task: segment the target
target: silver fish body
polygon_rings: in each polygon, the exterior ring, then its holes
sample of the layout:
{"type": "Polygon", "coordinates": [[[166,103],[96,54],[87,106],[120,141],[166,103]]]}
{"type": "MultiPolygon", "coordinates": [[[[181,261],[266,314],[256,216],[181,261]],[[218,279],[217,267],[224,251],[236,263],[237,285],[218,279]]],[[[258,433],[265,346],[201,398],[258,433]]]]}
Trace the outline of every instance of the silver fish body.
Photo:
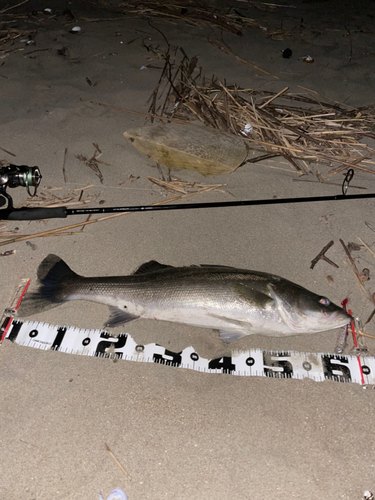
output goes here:
{"type": "Polygon", "coordinates": [[[329,300],[283,278],[271,274],[220,266],[196,266],[175,268],[152,261],[144,264],[132,275],[113,277],[82,277],[73,272],[64,261],[52,253],[43,260],[38,269],[39,289],[25,298],[19,309],[19,316],[26,316],[52,308],[71,300],[85,300],[106,304],[110,307],[111,314],[105,326],[114,327],[139,318],[155,319],[220,330],[221,338],[228,343],[249,334],[258,334],[270,336],[287,336],[331,330],[348,324],[351,318],[343,309],[333,304],[329,300]]]}

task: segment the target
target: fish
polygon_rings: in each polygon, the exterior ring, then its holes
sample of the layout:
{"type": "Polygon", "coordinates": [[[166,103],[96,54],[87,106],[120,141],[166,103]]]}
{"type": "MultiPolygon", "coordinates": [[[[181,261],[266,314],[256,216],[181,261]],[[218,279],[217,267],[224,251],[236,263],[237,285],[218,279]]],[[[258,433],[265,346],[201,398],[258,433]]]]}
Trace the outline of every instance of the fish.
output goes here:
{"type": "Polygon", "coordinates": [[[248,335],[256,334],[279,337],[328,331],[347,325],[352,317],[343,309],[326,298],[316,294],[284,278],[268,273],[217,265],[196,265],[184,267],[176,267],[152,261],[143,264],[132,274],[127,276],[85,277],[78,275],[57,255],[49,254],[40,264],[37,271],[38,288],[25,296],[17,313],[22,317],[46,311],[72,300],[84,300],[109,305],[110,315],[104,327],[116,327],[141,318],[165,321],[218,330],[223,341],[229,343],[248,335]]]}

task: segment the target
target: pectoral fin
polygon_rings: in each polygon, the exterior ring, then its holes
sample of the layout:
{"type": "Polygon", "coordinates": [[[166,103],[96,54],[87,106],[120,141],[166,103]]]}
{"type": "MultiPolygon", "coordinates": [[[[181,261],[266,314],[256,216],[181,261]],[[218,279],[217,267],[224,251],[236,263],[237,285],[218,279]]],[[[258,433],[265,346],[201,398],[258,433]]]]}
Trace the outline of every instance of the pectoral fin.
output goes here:
{"type": "Polygon", "coordinates": [[[112,306],[110,306],[110,316],[105,325],[107,327],[115,327],[120,326],[131,321],[135,320],[139,318],[139,316],[133,315],[116,307],[112,306]]]}
{"type": "Polygon", "coordinates": [[[242,300],[247,303],[259,308],[265,308],[273,303],[274,301],[273,297],[254,288],[248,285],[240,283],[233,283],[231,286],[234,293],[242,300]]]}

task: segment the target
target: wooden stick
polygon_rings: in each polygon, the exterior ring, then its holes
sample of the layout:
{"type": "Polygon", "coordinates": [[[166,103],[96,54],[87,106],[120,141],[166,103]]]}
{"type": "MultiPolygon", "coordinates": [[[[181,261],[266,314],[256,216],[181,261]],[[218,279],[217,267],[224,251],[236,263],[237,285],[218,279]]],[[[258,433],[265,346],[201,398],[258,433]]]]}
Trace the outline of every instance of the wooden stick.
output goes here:
{"type": "Polygon", "coordinates": [[[334,267],[338,268],[340,267],[324,255],[332,245],[333,247],[334,242],[332,239],[319,253],[311,262],[310,270],[311,269],[313,269],[320,259],[324,260],[330,264],[334,267]]]}
{"type": "Polygon", "coordinates": [[[341,243],[350,262],[352,266],[354,272],[357,277],[359,282],[363,285],[360,274],[350,253],[347,247],[341,238],[340,240],[339,238],[340,243],[341,243]]]}
{"type": "Polygon", "coordinates": [[[24,0],[18,4],[14,5],[15,6],[10,6],[5,8],[0,11],[0,14],[2,14],[7,11],[18,7],[28,2],[30,0],[24,0]]]}
{"type": "MultiPolygon", "coordinates": [[[[47,234],[42,237],[53,237],[71,235],[78,235],[82,234],[76,231],[72,231],[70,232],[62,232],[51,234],[47,234]]],[[[26,240],[27,239],[31,238],[35,235],[18,235],[21,236],[27,236],[26,240]]],[[[4,239],[8,237],[0,235],[0,239],[4,239]]]]}
{"type": "Polygon", "coordinates": [[[266,106],[278,97],[285,93],[288,89],[289,91],[289,87],[285,87],[284,89],[277,94],[272,97],[267,101],[258,107],[260,109],[261,109],[266,106]]]}
{"type": "Polygon", "coordinates": [[[341,105],[346,106],[346,107],[351,109],[351,110],[355,109],[355,108],[344,103],[339,102],[332,99],[317,92],[311,89],[298,85],[298,87],[308,91],[317,95],[320,95],[326,99],[327,99],[333,102],[338,105],[341,105]]]}
{"type": "Polygon", "coordinates": [[[105,445],[106,449],[109,454],[115,462],[120,469],[129,479],[130,480],[132,480],[132,478],[122,465],[117,459],[114,455],[106,443],[105,445]]]}
{"type": "MultiPolygon", "coordinates": [[[[367,338],[375,339],[375,336],[370,335],[365,333],[361,331],[357,331],[358,334],[362,336],[369,337],[367,338]]],[[[375,313],[375,310],[374,311],[375,313]]]]}
{"type": "Polygon", "coordinates": [[[14,157],[16,157],[16,154],[14,154],[11,152],[1,147],[0,146],[0,150],[1,150],[10,155],[14,157]]]}
{"type": "Polygon", "coordinates": [[[215,40],[208,38],[208,41],[215,46],[224,52],[229,55],[231,55],[237,59],[238,60],[250,66],[267,75],[271,76],[276,79],[278,79],[278,77],[262,69],[246,60],[243,59],[236,55],[227,47],[226,47],[215,40]]]}
{"type": "Polygon", "coordinates": [[[373,309],[373,310],[366,322],[365,321],[364,325],[365,327],[367,323],[369,323],[375,314],[375,309],[373,309]]]}
{"type": "Polygon", "coordinates": [[[361,238],[357,237],[357,238],[365,247],[373,256],[374,258],[375,256],[375,252],[365,243],[364,242],[361,238]]]}
{"type": "Polygon", "coordinates": [[[68,148],[65,148],[64,156],[63,160],[63,164],[62,169],[64,181],[65,183],[67,182],[66,173],[65,167],[66,159],[68,148]]]}

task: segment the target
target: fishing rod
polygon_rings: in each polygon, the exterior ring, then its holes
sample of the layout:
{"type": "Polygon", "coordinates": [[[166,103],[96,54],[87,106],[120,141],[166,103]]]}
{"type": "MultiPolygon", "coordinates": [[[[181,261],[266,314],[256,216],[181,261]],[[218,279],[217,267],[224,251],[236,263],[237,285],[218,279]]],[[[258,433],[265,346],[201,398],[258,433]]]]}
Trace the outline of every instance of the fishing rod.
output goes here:
{"type": "Polygon", "coordinates": [[[30,196],[35,196],[42,177],[38,167],[9,165],[8,167],[0,167],[0,207],[7,204],[6,208],[0,210],[0,220],[37,220],[55,218],[64,218],[75,215],[104,214],[126,212],[143,212],[167,210],[183,210],[248,206],[305,203],[329,201],[359,200],[375,198],[375,193],[365,194],[347,194],[347,190],[354,175],[353,169],[349,169],[342,185],[342,194],[338,195],[308,197],[254,200],[247,200],[180,204],[127,206],[116,207],[75,208],[69,209],[65,207],[43,208],[32,208],[28,207],[14,208],[12,199],[5,189],[21,186],[26,187],[30,196]],[[29,191],[31,187],[35,188],[33,194],[29,191]]]}

